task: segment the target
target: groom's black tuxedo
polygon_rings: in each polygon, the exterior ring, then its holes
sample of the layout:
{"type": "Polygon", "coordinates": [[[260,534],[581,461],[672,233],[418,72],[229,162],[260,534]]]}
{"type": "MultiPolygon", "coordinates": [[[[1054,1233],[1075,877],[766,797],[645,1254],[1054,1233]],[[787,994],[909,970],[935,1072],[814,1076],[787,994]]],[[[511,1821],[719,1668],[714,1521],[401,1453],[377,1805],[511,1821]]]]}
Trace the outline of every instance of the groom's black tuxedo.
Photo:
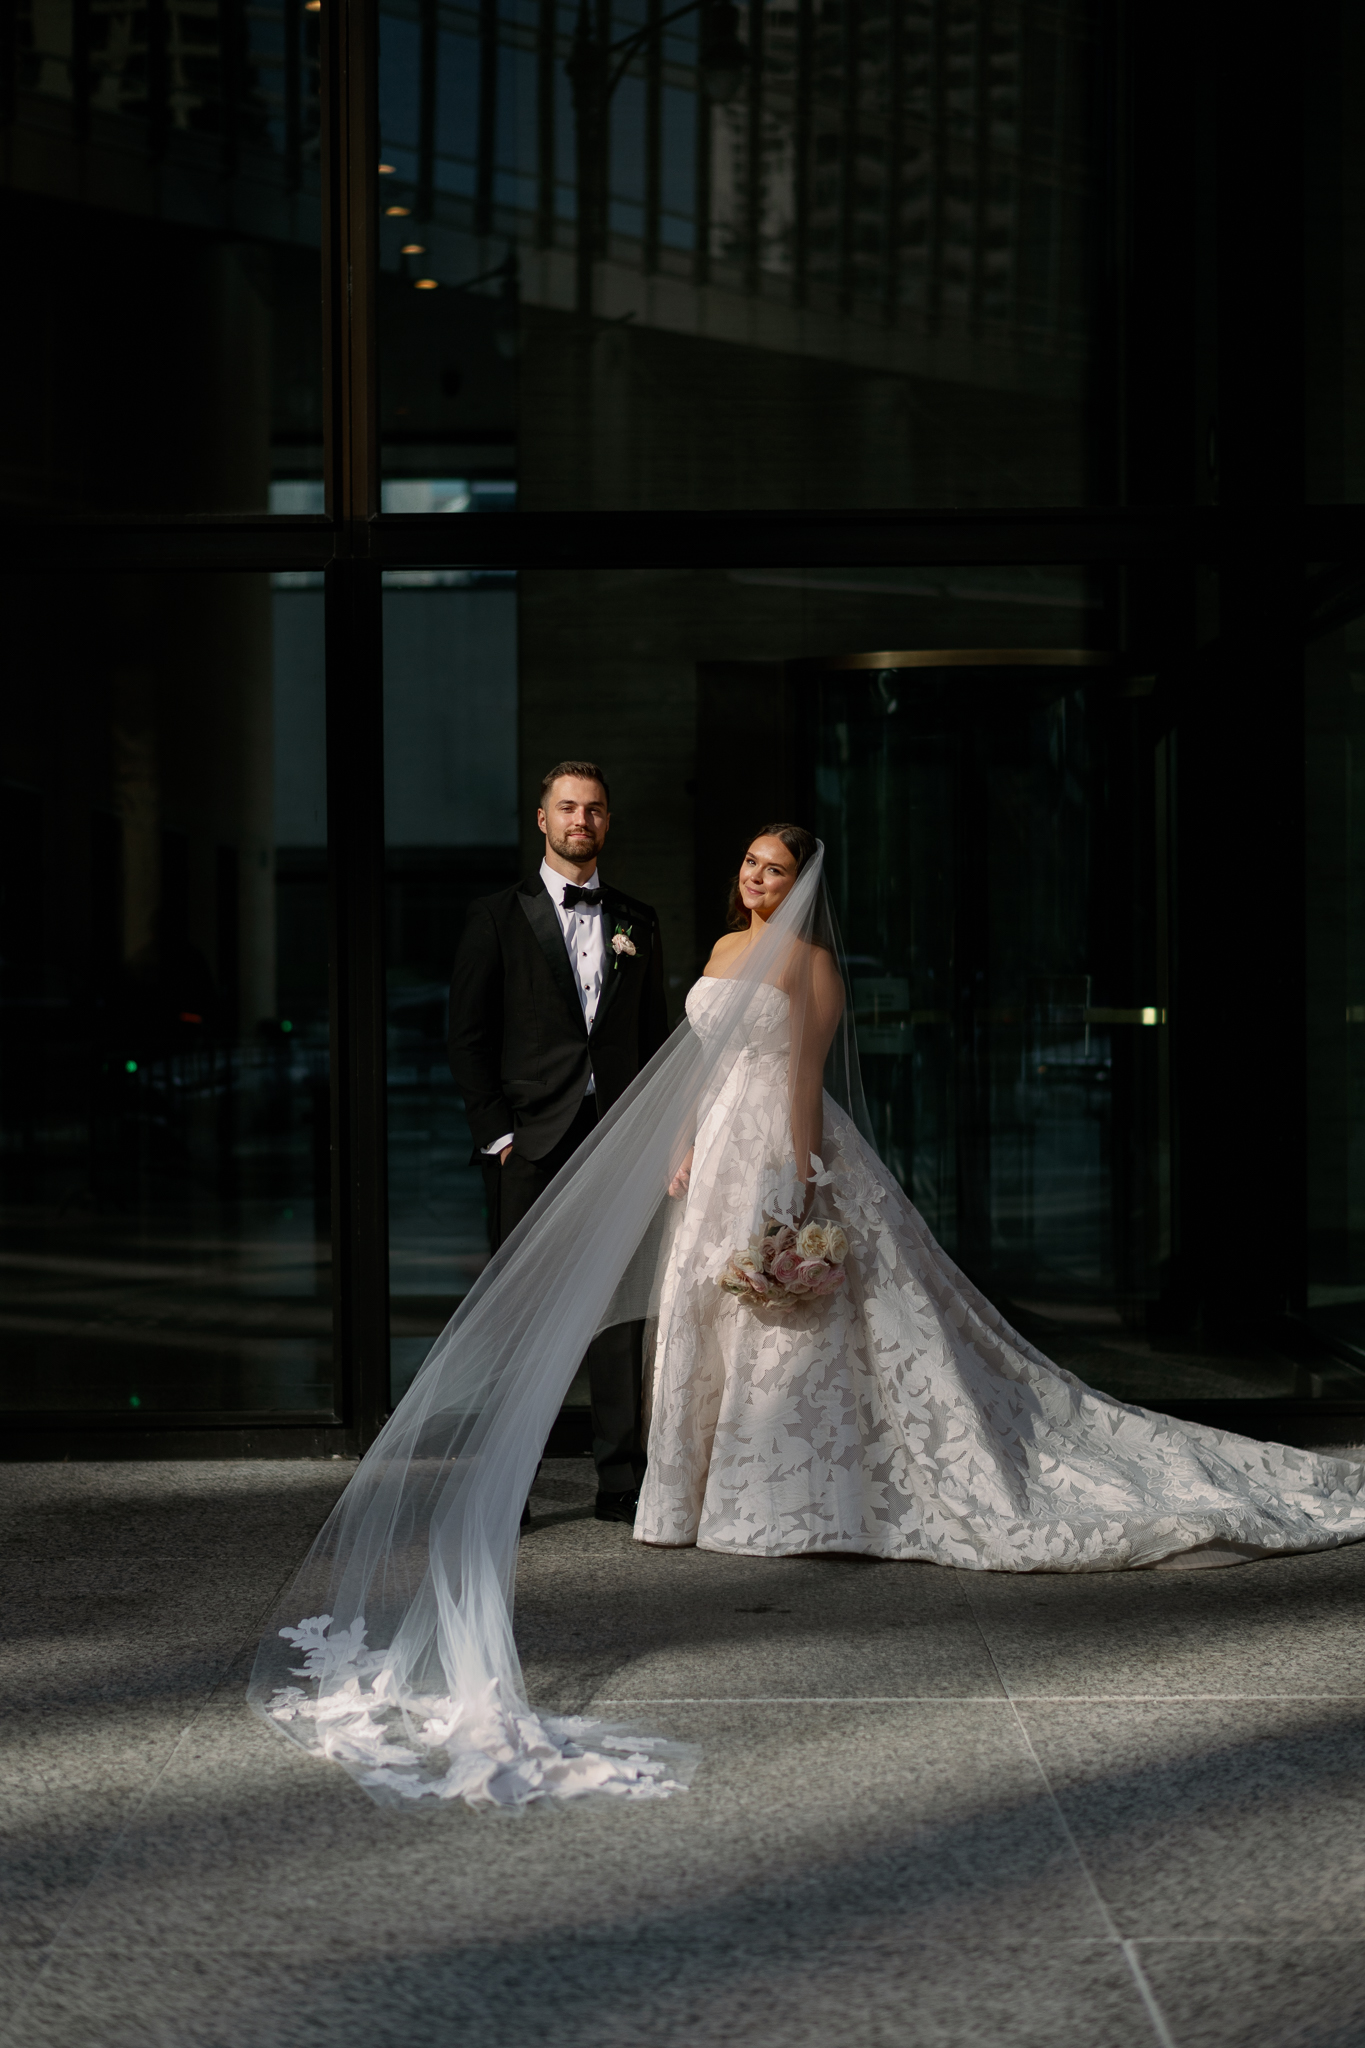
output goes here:
{"type": "Polygon", "coordinates": [[[473,1139],[478,1150],[511,1131],[517,1157],[539,1161],[553,1152],[583,1107],[590,1077],[595,1078],[597,1110],[601,1114],[619,1097],[667,1036],[666,1000],[657,920],[651,907],[604,885],[601,892],[607,951],[605,972],[591,1033],[587,1029],[572,967],[553,901],[538,873],[515,887],[472,903],[458,950],[451,987],[449,1049],[453,1076],[463,1092],[473,1139]],[[636,952],[617,956],[611,952],[612,934],[624,928],[636,952]]]}
{"type": "MultiPolygon", "coordinates": [[[[591,1032],[587,1027],[578,986],[554,903],[539,873],[508,890],[472,903],[458,950],[451,986],[449,1051],[453,1075],[464,1096],[477,1156],[482,1155],[491,1246],[496,1250],[662,1043],[668,1031],[658,922],[651,907],[604,885],[600,891],[606,961],[591,1032]],[[506,1163],[482,1150],[510,1132],[514,1143],[506,1163]],[[628,937],[635,953],[613,954],[611,940],[617,931],[628,937]]],[[[600,1498],[630,1502],[643,1476],[641,1381],[643,1323],[631,1323],[599,1331],[586,1353],[600,1498]]]]}

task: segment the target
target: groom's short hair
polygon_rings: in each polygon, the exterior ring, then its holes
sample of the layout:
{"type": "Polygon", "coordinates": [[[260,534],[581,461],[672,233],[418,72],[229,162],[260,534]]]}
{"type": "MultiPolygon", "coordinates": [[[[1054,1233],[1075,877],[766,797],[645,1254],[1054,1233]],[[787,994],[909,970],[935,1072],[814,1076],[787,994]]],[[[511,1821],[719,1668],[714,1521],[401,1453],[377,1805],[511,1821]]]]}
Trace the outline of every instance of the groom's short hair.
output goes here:
{"type": "Polygon", "coordinates": [[[540,804],[543,809],[553,784],[559,779],[569,777],[594,780],[602,787],[609,807],[611,799],[608,781],[600,766],[594,762],[581,760],[564,760],[553,767],[543,776],[540,789],[540,804]]]}

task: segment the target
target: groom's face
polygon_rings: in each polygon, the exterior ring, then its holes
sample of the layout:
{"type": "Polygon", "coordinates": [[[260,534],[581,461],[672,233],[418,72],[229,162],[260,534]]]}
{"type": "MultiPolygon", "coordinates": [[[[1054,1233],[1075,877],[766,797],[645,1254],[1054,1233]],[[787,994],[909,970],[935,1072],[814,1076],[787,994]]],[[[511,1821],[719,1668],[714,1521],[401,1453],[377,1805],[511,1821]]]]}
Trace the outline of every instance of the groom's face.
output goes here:
{"type": "Polygon", "coordinates": [[[610,822],[605,791],[596,781],[575,777],[560,777],[551,787],[544,806],[538,811],[538,823],[551,850],[563,859],[579,863],[594,860],[605,842],[610,822]]]}

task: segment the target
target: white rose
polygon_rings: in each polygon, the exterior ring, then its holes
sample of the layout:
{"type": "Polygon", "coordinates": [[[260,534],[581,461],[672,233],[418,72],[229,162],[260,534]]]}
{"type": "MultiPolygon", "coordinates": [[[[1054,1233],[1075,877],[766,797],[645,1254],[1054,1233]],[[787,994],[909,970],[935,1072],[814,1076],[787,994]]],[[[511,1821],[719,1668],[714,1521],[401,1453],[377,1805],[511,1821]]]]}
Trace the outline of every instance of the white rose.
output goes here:
{"type": "Polygon", "coordinates": [[[846,1234],[839,1225],[830,1225],[826,1233],[826,1256],[837,1265],[843,1265],[848,1253],[848,1242],[846,1234]]]}
{"type": "Polygon", "coordinates": [[[813,1221],[807,1223],[798,1234],[796,1248],[803,1259],[810,1260],[824,1259],[828,1254],[828,1231],[825,1225],[813,1221]]]}

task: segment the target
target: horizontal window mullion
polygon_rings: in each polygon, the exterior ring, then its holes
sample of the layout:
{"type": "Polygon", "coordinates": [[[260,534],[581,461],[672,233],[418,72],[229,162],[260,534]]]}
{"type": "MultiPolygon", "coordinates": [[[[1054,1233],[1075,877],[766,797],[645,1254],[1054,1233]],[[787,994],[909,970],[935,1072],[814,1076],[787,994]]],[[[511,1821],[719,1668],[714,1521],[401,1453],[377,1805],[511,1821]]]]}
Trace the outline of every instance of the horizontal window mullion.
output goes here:
{"type": "Polygon", "coordinates": [[[387,514],[347,527],[320,518],[256,515],[30,521],[8,524],[0,534],[0,557],[10,569],[103,571],[134,570],[305,571],[323,569],[331,559],[363,557],[387,569],[586,569],[1111,564],[1130,561],[1219,562],[1236,558],[1365,563],[1365,505],[1294,508],[993,509],[861,512],[620,512],[387,514]]]}

